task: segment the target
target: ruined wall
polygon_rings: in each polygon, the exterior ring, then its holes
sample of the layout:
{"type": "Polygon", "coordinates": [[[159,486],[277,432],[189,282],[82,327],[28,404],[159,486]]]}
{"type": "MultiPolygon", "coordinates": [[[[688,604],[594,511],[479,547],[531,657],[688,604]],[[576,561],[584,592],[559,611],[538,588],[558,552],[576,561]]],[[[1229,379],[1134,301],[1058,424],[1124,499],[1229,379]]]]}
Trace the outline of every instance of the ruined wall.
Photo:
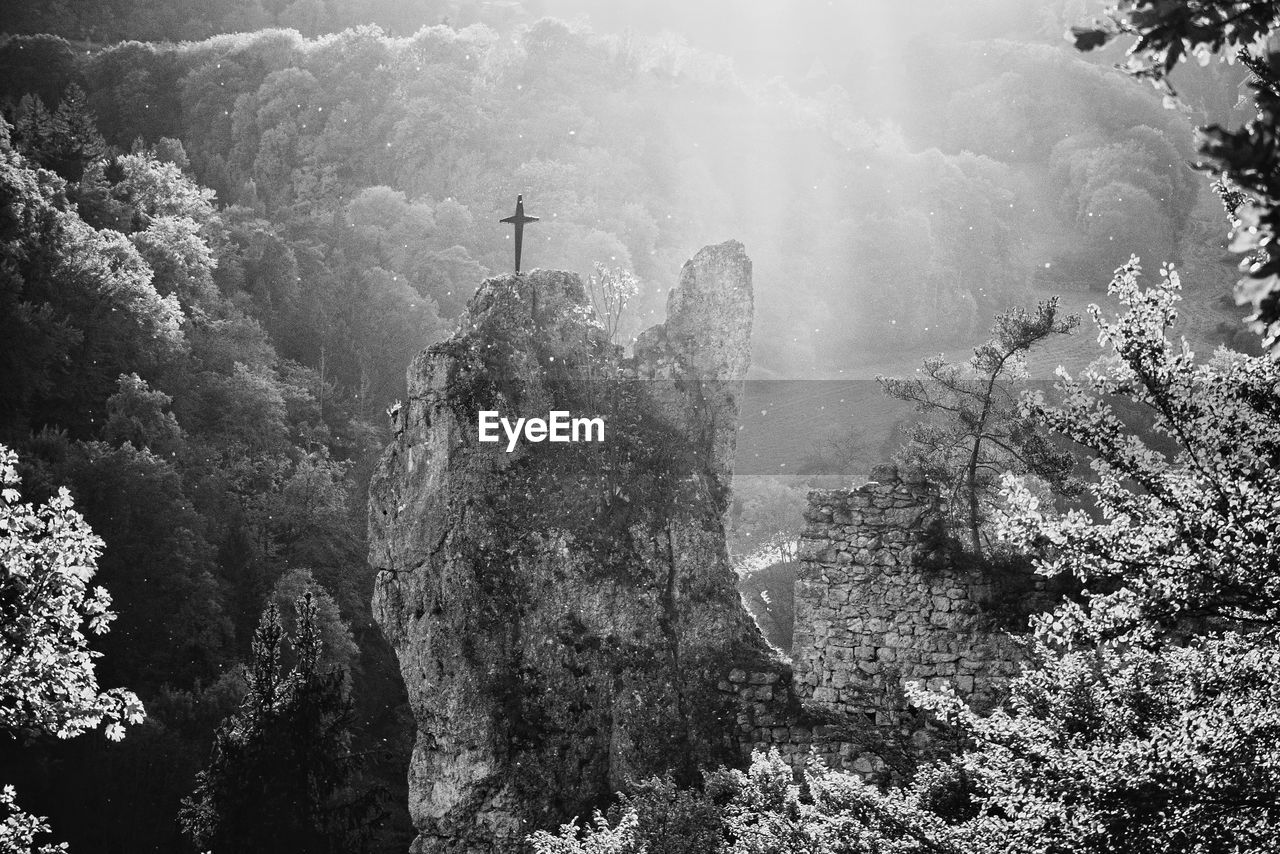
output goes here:
{"type": "MultiPolygon", "coordinates": [[[[872,481],[856,489],[816,490],[810,493],[795,591],[795,625],[791,666],[733,670],[718,687],[737,698],[740,747],[745,751],[775,748],[796,767],[815,755],[829,766],[880,782],[907,781],[918,758],[947,745],[925,715],[909,706],[902,690],[909,680],[937,689],[948,683],[958,695],[983,708],[999,701],[1004,683],[1018,670],[1022,652],[996,615],[1003,613],[1002,598],[1011,592],[984,570],[971,568],[952,548],[941,527],[943,505],[935,489],[913,475],[885,465],[873,470],[872,481]]],[[[1029,591],[1035,601],[1021,602],[1021,610],[1047,602],[1041,592],[1029,591]]]]}
{"type": "Polygon", "coordinates": [[[889,465],[875,469],[872,481],[857,489],[810,492],[795,592],[796,623],[793,652],[797,690],[803,699],[832,712],[864,715],[891,736],[912,738],[921,724],[905,703],[901,690],[907,681],[918,681],[935,690],[949,683],[960,697],[987,708],[998,699],[1004,682],[1017,671],[1021,653],[1013,639],[993,618],[1001,591],[983,569],[970,568],[947,549],[940,528],[942,503],[932,486],[889,465]]]}

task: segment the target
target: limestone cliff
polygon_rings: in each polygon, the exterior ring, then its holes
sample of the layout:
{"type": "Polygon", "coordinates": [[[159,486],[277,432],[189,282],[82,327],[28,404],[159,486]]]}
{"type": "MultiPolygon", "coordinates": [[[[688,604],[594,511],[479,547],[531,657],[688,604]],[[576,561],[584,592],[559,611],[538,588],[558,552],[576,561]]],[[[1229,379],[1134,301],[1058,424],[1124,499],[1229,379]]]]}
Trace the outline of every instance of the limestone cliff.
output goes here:
{"type": "Polygon", "coordinates": [[[397,434],[378,466],[370,488],[370,555],[379,574],[373,601],[376,617],[396,650],[418,730],[410,774],[410,812],[419,832],[415,852],[517,851],[526,833],[586,813],[631,777],[671,771],[687,780],[699,767],[740,760],[742,721],[737,693],[724,689],[730,671],[780,670],[740,603],[724,547],[723,521],[752,316],[751,266],[740,243],[703,248],[686,266],[668,300],[667,322],[643,333],[629,357],[589,320],[582,284],[575,274],[547,270],[486,280],[470,303],[457,334],[417,356],[409,371],[409,401],[398,415],[397,434]],[[545,417],[551,409],[606,419],[604,443],[521,443],[514,451],[478,440],[477,411],[494,409],[506,417],[545,417]]]}

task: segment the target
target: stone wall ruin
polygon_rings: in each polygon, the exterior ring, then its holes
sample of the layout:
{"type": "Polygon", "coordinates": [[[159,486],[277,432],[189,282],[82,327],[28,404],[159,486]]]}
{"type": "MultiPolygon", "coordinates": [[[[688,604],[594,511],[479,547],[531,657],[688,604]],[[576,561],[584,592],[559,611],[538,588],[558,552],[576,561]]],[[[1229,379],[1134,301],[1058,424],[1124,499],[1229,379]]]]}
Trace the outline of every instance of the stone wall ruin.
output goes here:
{"type": "Polygon", "coordinates": [[[929,484],[890,465],[874,469],[871,482],[856,489],[815,491],[810,494],[795,593],[796,627],[793,649],[796,686],[801,698],[831,712],[865,715],[879,727],[896,728],[915,725],[915,717],[902,697],[906,682],[919,682],[936,691],[946,684],[975,706],[989,708],[999,700],[1006,679],[1017,672],[1023,655],[1016,641],[992,617],[992,605],[1002,593],[984,570],[957,559],[942,530],[942,500],[929,484]]]}

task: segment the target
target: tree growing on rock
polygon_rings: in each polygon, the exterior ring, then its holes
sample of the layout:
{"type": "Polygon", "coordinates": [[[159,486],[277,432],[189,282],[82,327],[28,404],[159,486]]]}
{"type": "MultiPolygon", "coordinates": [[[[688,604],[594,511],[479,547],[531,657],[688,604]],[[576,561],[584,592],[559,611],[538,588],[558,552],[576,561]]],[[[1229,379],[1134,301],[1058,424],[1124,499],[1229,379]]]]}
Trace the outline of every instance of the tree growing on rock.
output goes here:
{"type": "Polygon", "coordinates": [[[639,281],[634,274],[622,268],[611,268],[597,262],[586,283],[588,296],[597,319],[607,333],[610,342],[614,341],[621,328],[626,308],[639,292],[639,281]]]}
{"type": "Polygon", "coordinates": [[[946,494],[955,524],[967,532],[970,549],[980,557],[986,545],[983,530],[997,504],[998,483],[1005,472],[1036,475],[1058,490],[1072,490],[1069,476],[1073,463],[1071,455],[1053,445],[1039,425],[1019,408],[1019,394],[1027,376],[1026,359],[1028,352],[1053,336],[1071,333],[1078,324],[1076,316],[1059,317],[1057,297],[1041,303],[1033,314],[1021,309],[1008,310],[996,316],[989,341],[978,347],[966,363],[950,363],[941,355],[925,359],[915,378],[876,377],[888,396],[912,403],[923,418],[906,428],[904,442],[894,459],[898,464],[921,469],[946,494]]]}

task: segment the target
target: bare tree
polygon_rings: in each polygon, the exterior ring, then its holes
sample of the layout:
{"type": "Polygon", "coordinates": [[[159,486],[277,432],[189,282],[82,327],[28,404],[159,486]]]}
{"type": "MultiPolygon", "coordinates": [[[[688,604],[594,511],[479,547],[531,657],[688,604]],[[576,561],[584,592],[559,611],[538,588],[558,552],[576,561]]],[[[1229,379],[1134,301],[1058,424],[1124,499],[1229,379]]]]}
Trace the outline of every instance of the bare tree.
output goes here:
{"type": "Polygon", "coordinates": [[[639,281],[633,273],[621,268],[609,268],[597,261],[587,283],[587,289],[594,313],[605,330],[610,342],[614,341],[621,325],[623,315],[628,304],[639,293],[639,281]]]}

